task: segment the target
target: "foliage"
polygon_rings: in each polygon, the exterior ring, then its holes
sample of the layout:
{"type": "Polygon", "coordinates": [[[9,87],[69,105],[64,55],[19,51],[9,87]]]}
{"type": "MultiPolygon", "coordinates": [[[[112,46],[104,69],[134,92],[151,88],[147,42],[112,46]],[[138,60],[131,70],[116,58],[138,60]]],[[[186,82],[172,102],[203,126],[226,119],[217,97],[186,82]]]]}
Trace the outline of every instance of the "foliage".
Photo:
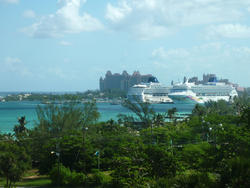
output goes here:
{"type": "Polygon", "coordinates": [[[13,131],[14,129],[15,134],[18,135],[26,131],[26,127],[25,126],[27,123],[25,119],[25,116],[22,116],[22,117],[18,119],[19,125],[15,125],[13,131]]]}
{"type": "Polygon", "coordinates": [[[216,187],[218,186],[217,181],[218,181],[218,177],[214,174],[205,172],[201,172],[194,170],[190,170],[182,172],[173,178],[161,178],[157,179],[157,181],[151,183],[151,186],[154,188],[170,187],[179,188],[199,188],[216,187]]]}
{"type": "Polygon", "coordinates": [[[174,119],[177,111],[177,107],[176,109],[175,107],[168,110],[168,116],[170,120],[174,119]]]}
{"type": "Polygon", "coordinates": [[[91,146],[88,146],[88,140],[84,137],[86,137],[86,126],[93,124],[97,120],[99,116],[96,105],[95,101],[85,104],[83,108],[76,104],[69,104],[60,106],[56,105],[47,105],[44,107],[38,106],[37,111],[38,119],[37,126],[34,130],[30,131],[30,137],[33,141],[31,144],[32,151],[31,154],[34,161],[38,164],[37,166],[42,174],[49,172],[56,159],[51,155],[51,151],[55,151],[60,153],[60,157],[64,165],[71,168],[75,168],[77,170],[90,171],[93,165],[93,161],[91,156],[94,151],[91,146]]]}
{"type": "MultiPolygon", "coordinates": [[[[32,130],[18,131],[23,129],[18,129],[14,135],[0,135],[0,174],[8,178],[8,186],[10,177],[12,182],[17,181],[29,166],[31,156],[34,167],[38,167],[40,174],[49,174],[53,184],[74,187],[80,186],[97,187],[241,187],[249,187],[250,162],[249,164],[250,149],[250,107],[247,99],[240,98],[229,104],[224,101],[214,102],[210,101],[204,105],[196,105],[191,116],[182,121],[165,122],[166,113],[160,114],[155,113],[152,107],[147,103],[125,101],[123,105],[133,112],[132,116],[121,115],[119,121],[111,120],[104,122],[97,122],[99,115],[95,100],[82,106],[78,104],[50,105],[43,107],[38,107],[37,112],[38,118],[37,127],[32,130]],[[94,154],[99,151],[98,157],[94,154]]],[[[168,116],[175,120],[176,109],[168,110],[168,116]]],[[[25,125],[24,117],[19,123],[20,127],[25,125]]]]}
{"type": "Polygon", "coordinates": [[[144,128],[152,126],[152,124],[155,112],[154,112],[153,108],[151,108],[149,103],[145,102],[141,102],[138,98],[133,99],[135,100],[134,102],[129,100],[125,100],[122,104],[122,106],[130,110],[135,114],[138,119],[136,120],[135,118],[134,122],[139,120],[142,124],[142,128],[144,128]]]}
{"type": "Polygon", "coordinates": [[[181,174],[174,178],[173,185],[178,188],[200,188],[215,187],[217,184],[217,179],[216,174],[213,174],[205,172],[201,172],[194,170],[190,170],[192,171],[187,171],[181,174]]]}
{"type": "Polygon", "coordinates": [[[200,104],[196,104],[193,110],[192,109],[192,114],[193,116],[204,117],[202,116],[206,115],[206,107],[200,104]]]}
{"type": "Polygon", "coordinates": [[[249,108],[250,102],[250,95],[246,92],[244,92],[241,96],[234,98],[233,105],[233,107],[236,113],[240,115],[241,115],[242,112],[247,108],[249,108]]]}
{"type": "Polygon", "coordinates": [[[181,156],[183,163],[186,167],[186,169],[193,169],[202,171],[203,170],[206,172],[210,170],[211,165],[215,164],[214,163],[214,157],[212,153],[213,148],[210,144],[206,142],[201,142],[203,143],[195,144],[189,144],[184,147],[182,151],[181,156]]]}
{"type": "Polygon", "coordinates": [[[0,143],[0,152],[1,150],[0,157],[0,174],[4,176],[6,179],[6,185],[7,187],[11,187],[14,183],[21,179],[22,174],[30,167],[30,159],[26,152],[24,147],[18,145],[16,141],[13,138],[6,135],[5,139],[1,142],[0,143]]]}
{"type": "Polygon", "coordinates": [[[214,101],[209,101],[205,103],[205,105],[207,113],[212,113],[221,115],[232,114],[233,112],[232,106],[227,102],[224,100],[220,100],[216,102],[214,101]]]}
{"type": "Polygon", "coordinates": [[[86,184],[91,187],[95,187],[99,186],[104,187],[109,187],[109,184],[111,180],[110,176],[106,174],[105,173],[98,170],[94,169],[90,175],[88,177],[86,181],[86,184]]]}
{"type": "Polygon", "coordinates": [[[112,186],[117,187],[145,187],[146,185],[146,176],[147,174],[146,169],[135,164],[135,161],[132,159],[128,157],[117,157],[115,160],[116,167],[112,173],[111,172],[112,180],[112,186]]]}
{"type": "Polygon", "coordinates": [[[144,144],[152,144],[152,142],[158,145],[159,146],[164,146],[168,147],[171,139],[170,136],[170,131],[169,127],[154,127],[152,131],[152,136],[151,134],[151,130],[149,129],[144,129],[140,131],[141,138],[144,144]]]}
{"type": "Polygon", "coordinates": [[[82,113],[81,109],[73,104],[60,106],[51,104],[52,105],[46,105],[45,107],[39,106],[37,108],[37,114],[38,120],[36,130],[48,136],[54,137],[58,137],[62,135],[69,130],[74,129],[78,129],[78,131],[81,127],[82,113]]]}
{"type": "Polygon", "coordinates": [[[150,146],[146,148],[145,152],[147,155],[146,159],[148,164],[149,164],[149,168],[148,172],[150,173],[150,177],[160,178],[161,177],[174,177],[176,173],[177,169],[177,164],[175,158],[171,152],[167,152],[165,148],[163,148],[156,146],[150,146]]]}
{"type": "Polygon", "coordinates": [[[98,111],[98,107],[97,109],[96,102],[94,101],[90,101],[92,102],[88,102],[84,104],[84,106],[82,116],[82,121],[84,126],[95,123],[99,118],[100,117],[100,113],[98,111]]]}
{"type": "Polygon", "coordinates": [[[237,157],[235,158],[229,159],[225,161],[224,166],[224,168],[222,168],[221,175],[220,186],[223,187],[229,186],[230,187],[249,187],[250,185],[250,165],[249,158],[237,157]]]}
{"type": "Polygon", "coordinates": [[[29,101],[41,101],[46,104],[47,103],[67,103],[76,102],[80,103],[82,101],[91,100],[95,98],[108,99],[118,99],[125,98],[126,96],[126,92],[121,90],[115,89],[110,89],[112,90],[107,90],[102,92],[98,90],[88,90],[84,92],[68,93],[56,94],[58,93],[31,93],[29,94],[20,92],[20,93],[9,95],[5,97],[4,96],[5,101],[18,101],[22,100],[29,101]]]}
{"type": "Polygon", "coordinates": [[[53,185],[64,186],[79,186],[84,184],[86,180],[86,178],[85,174],[81,173],[78,173],[74,171],[72,173],[70,169],[65,167],[61,164],[56,164],[51,170],[49,174],[53,185]]]}

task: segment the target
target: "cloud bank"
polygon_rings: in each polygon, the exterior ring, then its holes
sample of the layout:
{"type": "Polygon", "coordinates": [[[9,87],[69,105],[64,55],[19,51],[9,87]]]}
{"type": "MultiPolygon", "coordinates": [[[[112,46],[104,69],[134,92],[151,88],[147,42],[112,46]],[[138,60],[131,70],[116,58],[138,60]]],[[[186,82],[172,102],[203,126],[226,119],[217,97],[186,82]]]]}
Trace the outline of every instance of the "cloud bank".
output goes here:
{"type": "Polygon", "coordinates": [[[221,24],[227,22],[234,22],[239,20],[245,16],[242,9],[248,10],[250,6],[250,0],[193,0],[184,1],[162,0],[120,0],[115,4],[107,3],[105,18],[109,21],[110,26],[115,30],[124,30],[130,32],[141,39],[149,39],[161,37],[170,34],[183,27],[188,27],[198,25],[221,24]]]}
{"type": "Polygon", "coordinates": [[[239,79],[243,77],[246,83],[247,83],[249,79],[250,69],[248,69],[250,60],[250,48],[245,46],[241,46],[237,47],[233,46],[223,43],[216,42],[214,43],[209,43],[191,47],[189,48],[183,48],[167,49],[163,47],[158,48],[152,51],[153,68],[155,66],[158,72],[165,71],[169,72],[174,78],[179,76],[174,74],[183,74],[183,76],[190,76],[197,75],[203,73],[217,73],[224,77],[230,78],[235,81],[241,80],[239,79]]]}
{"type": "Polygon", "coordinates": [[[0,2],[12,4],[18,4],[19,2],[19,0],[0,0],[0,2]]]}
{"type": "Polygon", "coordinates": [[[102,29],[103,27],[102,23],[97,19],[93,17],[86,12],[80,13],[80,7],[87,1],[79,0],[59,0],[58,3],[61,7],[53,14],[43,16],[36,22],[30,26],[22,29],[22,31],[32,37],[40,38],[53,37],[60,37],[66,34],[71,34],[83,32],[88,31],[94,31],[102,29]]]}
{"type": "Polygon", "coordinates": [[[214,25],[207,28],[207,35],[208,39],[213,38],[222,38],[220,37],[227,38],[250,38],[250,27],[245,25],[237,24],[222,24],[220,25],[214,25]]]}
{"type": "Polygon", "coordinates": [[[23,12],[23,17],[28,18],[35,18],[36,16],[35,12],[32,10],[27,10],[23,12]]]}

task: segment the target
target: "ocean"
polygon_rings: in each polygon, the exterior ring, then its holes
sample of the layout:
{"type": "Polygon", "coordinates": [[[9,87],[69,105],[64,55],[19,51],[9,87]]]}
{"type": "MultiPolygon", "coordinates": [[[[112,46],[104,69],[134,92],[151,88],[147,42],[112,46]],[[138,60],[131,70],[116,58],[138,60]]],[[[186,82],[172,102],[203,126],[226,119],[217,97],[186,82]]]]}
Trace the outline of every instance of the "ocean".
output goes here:
{"type": "MultiPolygon", "coordinates": [[[[26,117],[26,121],[28,122],[26,126],[28,128],[32,128],[35,126],[35,122],[37,121],[36,109],[38,105],[44,105],[37,101],[15,101],[11,102],[0,102],[0,132],[3,133],[12,132],[14,125],[18,125],[18,117],[24,116],[26,117]]],[[[112,105],[109,103],[97,103],[97,106],[99,111],[101,115],[99,121],[106,121],[111,119],[111,118],[115,120],[117,119],[117,115],[121,113],[125,114],[132,113],[127,109],[125,108],[120,105],[112,105]]],[[[160,112],[161,113],[165,112],[169,109],[176,107],[179,114],[190,114],[194,106],[194,104],[153,104],[152,106],[156,112],[160,112]]]]}

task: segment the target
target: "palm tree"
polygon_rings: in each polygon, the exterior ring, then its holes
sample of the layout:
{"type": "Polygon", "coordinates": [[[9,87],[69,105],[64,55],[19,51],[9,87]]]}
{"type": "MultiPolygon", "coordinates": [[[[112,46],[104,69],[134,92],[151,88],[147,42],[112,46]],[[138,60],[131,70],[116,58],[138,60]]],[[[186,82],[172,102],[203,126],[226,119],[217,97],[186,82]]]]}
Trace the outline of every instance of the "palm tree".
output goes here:
{"type": "Polygon", "coordinates": [[[177,108],[175,107],[168,110],[168,116],[171,121],[173,118],[175,122],[175,119],[176,121],[175,116],[177,112],[177,108]]]}
{"type": "Polygon", "coordinates": [[[133,102],[129,100],[125,100],[121,105],[135,113],[137,117],[138,117],[142,124],[144,128],[150,128],[151,130],[151,143],[153,143],[153,122],[155,115],[155,111],[151,108],[149,103],[145,102],[141,102],[139,98],[134,97],[134,101],[136,102],[133,102]]]}
{"type": "Polygon", "coordinates": [[[134,113],[139,119],[143,125],[144,127],[148,127],[152,126],[153,116],[154,118],[155,112],[152,107],[151,108],[149,103],[145,102],[141,102],[138,98],[134,98],[135,102],[133,102],[129,100],[125,100],[122,104],[122,106],[128,109],[134,113]]]}
{"type": "Polygon", "coordinates": [[[24,132],[25,130],[26,132],[26,127],[25,126],[27,123],[25,119],[25,116],[21,116],[23,117],[18,118],[19,125],[15,125],[14,130],[15,134],[17,135],[24,132]]]}
{"type": "Polygon", "coordinates": [[[203,106],[199,104],[196,104],[193,110],[192,111],[192,115],[195,115],[201,117],[205,115],[206,115],[207,111],[206,113],[206,108],[203,106]]]}

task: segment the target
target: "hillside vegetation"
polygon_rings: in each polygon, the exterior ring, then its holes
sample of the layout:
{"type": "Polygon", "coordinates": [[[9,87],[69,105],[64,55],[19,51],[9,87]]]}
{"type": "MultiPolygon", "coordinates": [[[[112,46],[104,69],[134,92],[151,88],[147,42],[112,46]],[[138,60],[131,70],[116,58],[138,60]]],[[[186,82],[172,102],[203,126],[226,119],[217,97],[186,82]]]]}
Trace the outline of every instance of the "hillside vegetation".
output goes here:
{"type": "Polygon", "coordinates": [[[38,120],[34,129],[29,130],[25,127],[26,121],[25,117],[20,118],[18,124],[14,126],[14,134],[0,134],[0,174],[4,179],[4,184],[8,187],[14,186],[16,182],[21,180],[25,172],[30,169],[38,169],[40,175],[45,175],[51,179],[51,186],[92,187],[185,187],[250,187],[250,100],[245,94],[231,103],[226,103],[225,101],[209,102],[204,105],[196,105],[190,117],[180,121],[175,118],[176,109],[172,109],[164,114],[157,114],[148,103],[132,103],[126,100],[123,105],[136,114],[134,116],[120,115],[118,121],[110,120],[106,122],[98,123],[99,114],[95,101],[87,103],[81,107],[73,103],[65,105],[49,105],[45,107],[37,106],[37,112],[38,120]],[[166,118],[170,118],[171,122],[166,122],[166,118]]]}

